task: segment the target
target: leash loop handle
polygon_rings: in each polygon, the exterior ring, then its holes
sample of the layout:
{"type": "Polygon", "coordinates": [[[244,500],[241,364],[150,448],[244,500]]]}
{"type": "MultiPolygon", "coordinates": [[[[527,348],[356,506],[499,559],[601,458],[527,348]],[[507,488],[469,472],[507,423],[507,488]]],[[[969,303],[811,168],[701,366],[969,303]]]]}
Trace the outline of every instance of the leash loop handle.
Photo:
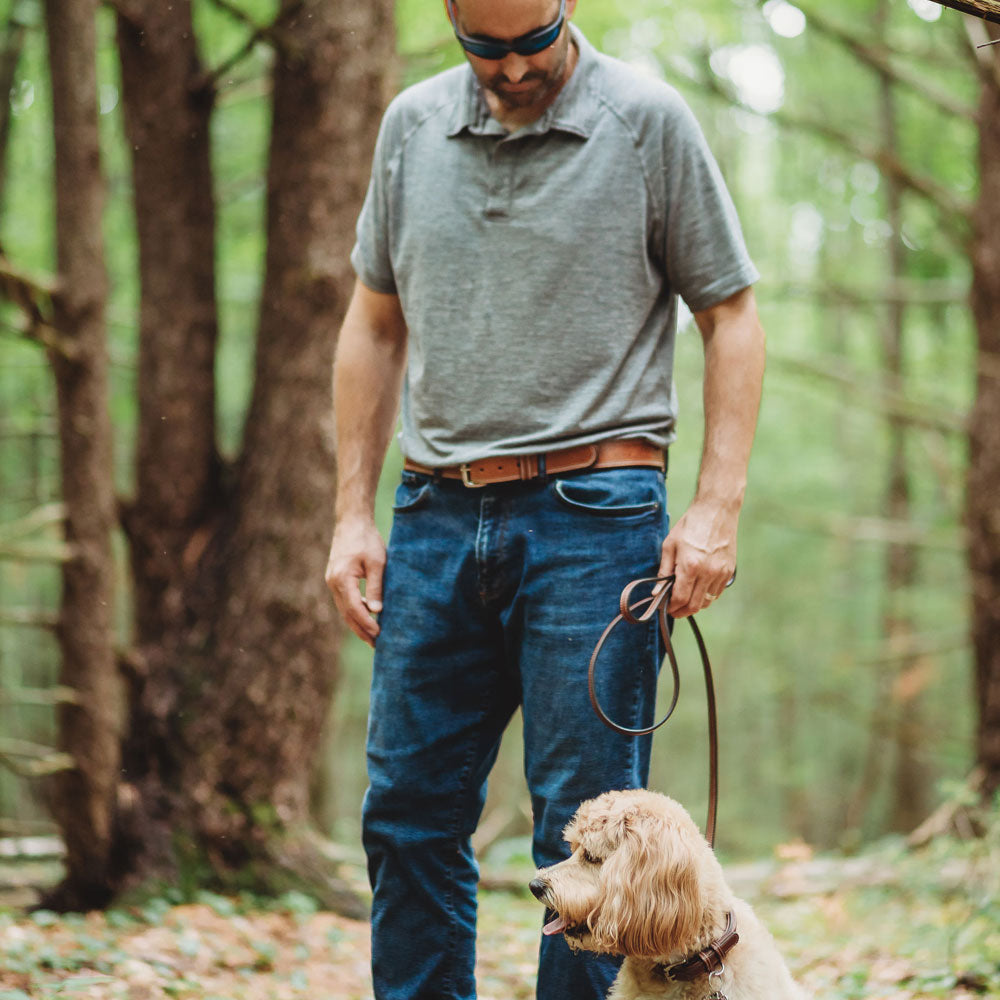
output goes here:
{"type": "MultiPolygon", "coordinates": [[[[622,591],[619,602],[619,614],[606,626],[591,655],[588,667],[588,690],[592,708],[603,723],[618,734],[632,737],[650,735],[665,724],[673,714],[679,698],[680,686],[680,671],[670,634],[667,609],[675,578],[671,575],[666,577],[650,577],[633,580],[622,591]],[[669,706],[661,719],[648,727],[638,728],[623,727],[610,718],[601,706],[596,689],[596,674],[598,659],[606,642],[616,627],[623,622],[632,625],[644,624],[655,617],[658,619],[659,631],[671,669],[673,690],[669,706]],[[649,596],[633,600],[632,595],[636,588],[653,583],[653,592],[649,596]]],[[[707,702],[709,746],[709,800],[705,836],[710,846],[714,846],[718,792],[718,744],[716,704],[711,664],[702,634],[693,616],[688,616],[687,620],[693,632],[702,664],[707,702]]]]}

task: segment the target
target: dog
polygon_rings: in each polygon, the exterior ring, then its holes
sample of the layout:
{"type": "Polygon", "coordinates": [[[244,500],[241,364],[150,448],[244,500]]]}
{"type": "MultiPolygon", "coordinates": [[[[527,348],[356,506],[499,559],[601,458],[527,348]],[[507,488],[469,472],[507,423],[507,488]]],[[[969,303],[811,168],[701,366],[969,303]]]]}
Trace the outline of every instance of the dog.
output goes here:
{"type": "Polygon", "coordinates": [[[733,896],[713,851],[685,809],[669,797],[645,790],[608,792],[582,804],[563,834],[572,852],[568,860],[538,871],[528,887],[556,916],[543,926],[544,935],[562,934],[571,948],[626,956],[607,1000],[806,1000],[806,994],[794,982],[772,938],[747,903],[733,896]]]}

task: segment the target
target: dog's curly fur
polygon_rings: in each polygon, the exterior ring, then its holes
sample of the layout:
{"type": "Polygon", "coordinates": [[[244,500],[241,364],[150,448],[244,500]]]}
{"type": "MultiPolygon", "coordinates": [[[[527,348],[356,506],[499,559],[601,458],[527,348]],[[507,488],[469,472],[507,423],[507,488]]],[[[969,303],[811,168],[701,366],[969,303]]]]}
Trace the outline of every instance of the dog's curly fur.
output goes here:
{"type": "Polygon", "coordinates": [[[717,989],[730,1000],[805,1000],[805,993],[794,983],[770,935],[757,919],[749,905],[731,893],[715,855],[684,808],[666,796],[644,790],[610,792],[583,803],[564,833],[572,852],[571,858],[537,873],[531,889],[558,916],[544,929],[547,934],[562,932],[572,948],[627,956],[607,1000],[702,1000],[717,989]],[[734,914],[740,940],[725,959],[725,975],[685,982],[667,981],[662,969],[700,952],[723,933],[729,911],[734,914]]]}

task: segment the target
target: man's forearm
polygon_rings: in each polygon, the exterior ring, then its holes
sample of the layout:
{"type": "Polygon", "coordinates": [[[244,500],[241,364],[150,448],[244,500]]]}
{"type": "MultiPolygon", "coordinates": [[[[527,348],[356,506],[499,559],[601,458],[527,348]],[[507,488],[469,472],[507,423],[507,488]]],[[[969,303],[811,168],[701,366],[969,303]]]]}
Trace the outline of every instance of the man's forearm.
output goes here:
{"type": "Polygon", "coordinates": [[[695,500],[714,504],[735,515],[741,509],[746,485],[747,471],[759,408],[765,360],[765,335],[750,297],[741,307],[719,312],[710,328],[703,329],[705,354],[704,397],[704,442],[695,500]]]}
{"type": "Polygon", "coordinates": [[[695,496],[689,508],[673,526],[662,548],[659,575],[675,577],[669,612],[679,618],[702,610],[720,594],[735,570],[738,519],[745,491],[749,458],[759,406],[764,365],[764,334],[758,319],[752,291],[747,289],[724,302],[695,316],[704,341],[705,355],[704,397],[705,431],[700,471],[695,496]]]}
{"type": "Polygon", "coordinates": [[[341,331],[334,368],[334,390],[338,469],[336,520],[357,516],[371,517],[374,507],[374,499],[381,467],[397,416],[401,381],[406,359],[406,340],[401,318],[391,315],[377,317],[384,322],[374,329],[370,311],[358,306],[356,295],[346,317],[341,331]]]}

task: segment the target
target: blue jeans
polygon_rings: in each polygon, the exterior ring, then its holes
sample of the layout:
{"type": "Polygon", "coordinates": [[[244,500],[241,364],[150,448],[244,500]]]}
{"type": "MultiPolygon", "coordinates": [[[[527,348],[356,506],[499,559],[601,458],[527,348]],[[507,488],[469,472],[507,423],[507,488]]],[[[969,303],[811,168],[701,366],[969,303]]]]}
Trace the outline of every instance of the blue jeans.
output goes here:
{"type": "MultiPolygon", "coordinates": [[[[477,866],[469,843],[485,802],[487,776],[496,757],[503,730],[519,705],[523,713],[525,771],[534,812],[533,854],[537,866],[552,864],[568,854],[561,833],[581,801],[610,789],[643,786],[648,776],[650,740],[618,736],[599,721],[588,704],[588,658],[606,623],[616,614],[620,591],[631,578],[655,575],[667,522],[664,476],[655,469],[629,468],[571,474],[547,480],[470,489],[456,482],[405,472],[397,492],[373,671],[367,748],[369,781],[363,812],[363,830],[373,894],[372,925],[373,976],[376,1000],[474,1000],[477,866]]],[[[598,692],[609,716],[630,728],[650,724],[660,653],[655,623],[618,627],[601,656],[598,692]]],[[[537,989],[538,1000],[603,1000],[618,968],[614,958],[570,952],[561,936],[542,938],[537,989]]]]}

